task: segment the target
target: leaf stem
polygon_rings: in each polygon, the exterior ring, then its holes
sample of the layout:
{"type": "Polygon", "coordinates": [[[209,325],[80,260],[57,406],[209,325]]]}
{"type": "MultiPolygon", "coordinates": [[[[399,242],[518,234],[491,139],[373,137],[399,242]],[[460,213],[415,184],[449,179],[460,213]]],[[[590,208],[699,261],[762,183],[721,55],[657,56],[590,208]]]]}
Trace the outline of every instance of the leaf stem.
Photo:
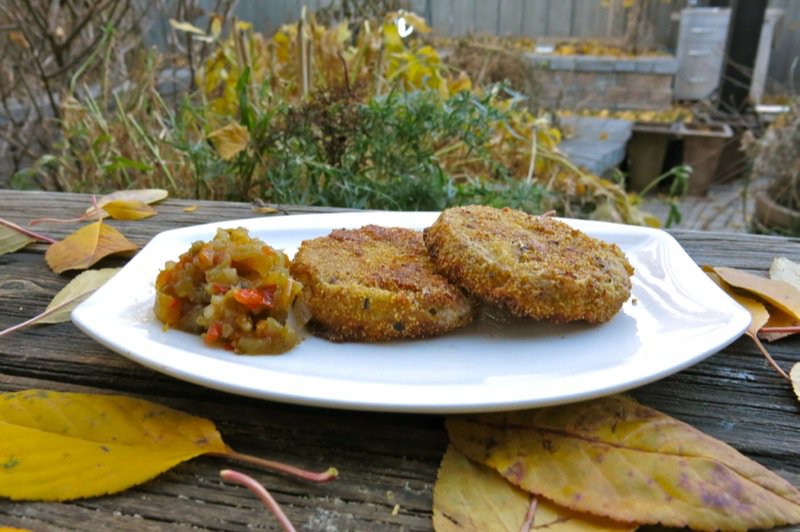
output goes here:
{"type": "Polygon", "coordinates": [[[41,234],[31,231],[20,226],[14,223],[4,219],[0,218],[0,225],[3,225],[21,233],[33,239],[51,244],[56,243],[56,240],[41,234]]]}
{"type": "Polygon", "coordinates": [[[538,498],[535,496],[533,496],[525,517],[525,521],[523,523],[520,528],[520,532],[530,532],[533,526],[535,519],[536,510],[538,505],[538,498]]]}
{"type": "MultiPolygon", "coordinates": [[[[55,313],[71,304],[75,304],[76,298],[70,298],[55,306],[25,321],[2,330],[0,330],[0,338],[35,323],[55,313]]],[[[96,289],[89,291],[81,294],[80,298],[83,298],[94,292],[96,289]]]]}
{"type": "Polygon", "coordinates": [[[763,345],[756,335],[748,331],[749,332],[744,333],[751,338],[755,343],[757,347],[765,357],[773,368],[786,380],[791,383],[791,379],[787,373],[782,369],[772,357],[763,345]]]}
{"type": "Polygon", "coordinates": [[[774,327],[763,327],[757,332],[762,333],[800,333],[800,325],[794,325],[796,326],[774,327]]]}
{"type": "Polygon", "coordinates": [[[82,222],[90,218],[88,213],[79,217],[69,219],[49,218],[38,218],[30,221],[29,224],[32,225],[37,225],[43,223],[63,224],[72,223],[82,222]]]}
{"type": "Polygon", "coordinates": [[[223,481],[240,485],[248,489],[256,495],[264,505],[274,516],[285,532],[296,532],[295,528],[283,511],[280,506],[262,484],[246,474],[232,470],[221,470],[220,475],[223,481]]]}
{"type": "Polygon", "coordinates": [[[332,467],[323,472],[314,472],[301,469],[281,462],[269,460],[245,454],[239,453],[229,448],[226,452],[219,452],[209,453],[207,455],[223,457],[275,471],[282,472],[309,481],[321,483],[327,482],[335,479],[339,476],[337,469],[332,467]]]}

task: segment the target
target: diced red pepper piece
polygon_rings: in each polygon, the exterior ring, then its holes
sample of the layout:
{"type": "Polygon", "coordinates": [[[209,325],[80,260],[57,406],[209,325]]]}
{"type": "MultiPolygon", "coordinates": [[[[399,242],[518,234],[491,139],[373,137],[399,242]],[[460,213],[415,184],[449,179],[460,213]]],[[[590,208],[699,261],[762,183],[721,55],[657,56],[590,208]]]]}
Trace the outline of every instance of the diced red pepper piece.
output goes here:
{"type": "Polygon", "coordinates": [[[213,322],[204,336],[204,340],[208,343],[212,343],[216,341],[220,338],[222,331],[222,324],[219,322],[213,322]]]}
{"type": "Polygon", "coordinates": [[[215,294],[225,294],[230,288],[231,287],[222,283],[214,283],[212,286],[212,292],[215,294]]]}
{"type": "Polygon", "coordinates": [[[233,295],[234,299],[254,311],[263,307],[269,308],[272,307],[276,287],[272,285],[259,289],[248,288],[236,290],[233,295]]]}

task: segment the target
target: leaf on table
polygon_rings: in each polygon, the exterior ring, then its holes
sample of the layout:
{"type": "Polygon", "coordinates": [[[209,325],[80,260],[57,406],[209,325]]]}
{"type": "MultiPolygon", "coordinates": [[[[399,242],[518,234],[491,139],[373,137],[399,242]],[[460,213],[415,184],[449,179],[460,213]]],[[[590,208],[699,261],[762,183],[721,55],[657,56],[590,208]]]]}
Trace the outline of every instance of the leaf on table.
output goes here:
{"type": "Polygon", "coordinates": [[[153,216],[158,213],[151,205],[139,200],[128,200],[118,199],[105,204],[102,208],[112,219],[121,220],[139,220],[153,216]]]}
{"type": "Polygon", "coordinates": [[[213,141],[221,157],[225,160],[230,160],[247,147],[250,140],[250,136],[249,132],[245,127],[238,123],[234,122],[212,132],[206,136],[213,141]]]}
{"type": "Polygon", "coordinates": [[[20,249],[31,243],[36,242],[37,241],[33,238],[7,226],[0,224],[0,255],[11,253],[20,249]]]}
{"type": "Polygon", "coordinates": [[[800,320],[800,290],[783,281],[770,279],[745,272],[734,268],[724,267],[716,267],[712,270],[719,275],[727,284],[748,292],[764,300],[800,320]]]}
{"type": "Polygon", "coordinates": [[[749,312],[751,316],[751,322],[746,333],[752,337],[754,337],[760,329],[767,324],[770,317],[770,314],[764,304],[757,300],[733,290],[728,284],[724,282],[720,276],[713,271],[713,268],[707,267],[703,267],[707,275],[732,298],[749,312]]]}
{"type": "Polygon", "coordinates": [[[192,205],[182,208],[183,212],[192,213],[198,210],[198,205],[192,205]]]}
{"type": "Polygon", "coordinates": [[[794,364],[790,371],[790,376],[792,384],[793,389],[795,394],[800,401],[800,362],[794,364]]]}
{"type": "Polygon", "coordinates": [[[578,404],[524,411],[448,418],[446,423],[451,443],[470,459],[490,466],[515,485],[564,507],[624,522],[684,527],[702,530],[761,528],[800,523],[800,492],[785,480],[744,456],[731,447],[702,433],[694,428],[623,396],[613,396],[578,404]]]}
{"type": "MultiPolygon", "coordinates": [[[[785,329],[789,328],[800,329],[800,320],[799,320],[774,307],[770,309],[768,322],[764,326],[764,328],[780,328],[785,329]]],[[[771,342],[793,335],[800,331],[792,332],[766,332],[760,331],[759,336],[771,342]]]]}
{"type": "MultiPolygon", "coordinates": [[[[97,206],[100,210],[99,217],[104,218],[110,215],[104,210],[104,206],[112,202],[121,200],[126,201],[138,201],[149,205],[163,200],[168,197],[168,192],[163,189],[132,189],[130,190],[121,190],[110,193],[102,197],[97,200],[97,206]]],[[[95,206],[93,205],[86,209],[86,214],[90,217],[96,215],[95,206]]]]}
{"type": "Polygon", "coordinates": [[[290,465],[238,453],[226,445],[212,422],[144,400],[126,396],[72,393],[38,390],[0,394],[0,496],[16,500],[36,500],[61,501],[115,493],[144,482],[182,462],[203,454],[222,457],[281,472],[314,482],[327,482],[339,476],[335,468],[320,472],[306,471],[290,465]]]}
{"type": "Polygon", "coordinates": [[[30,243],[39,241],[51,244],[56,241],[51,238],[46,236],[32,231],[0,217],[0,255],[13,252],[18,250],[30,243]]]}
{"type": "Polygon", "coordinates": [[[212,422],[143,400],[130,397],[29,390],[0,394],[0,496],[18,500],[41,500],[58,501],[95,496],[117,492],[146,481],[184,461],[209,452],[225,453],[227,448],[212,422]]]}
{"type": "MultiPolygon", "coordinates": [[[[490,530],[518,532],[525,522],[532,498],[530,494],[509,483],[495,471],[483,465],[473,463],[450,444],[443,458],[438,472],[433,495],[433,527],[438,532],[477,530],[490,530]]],[[[549,532],[594,531],[632,531],[636,526],[627,525],[561,508],[543,499],[539,499],[536,504],[534,519],[530,530],[545,530],[549,532]]]]}
{"type": "Polygon", "coordinates": [[[784,257],[775,257],[770,265],[769,274],[771,279],[783,281],[791,285],[800,290],[800,264],[792,261],[784,257]]]}
{"type": "Polygon", "coordinates": [[[138,246],[130,241],[114,228],[99,221],[84,226],[68,236],[64,239],[49,246],[45,254],[45,260],[52,270],[58,273],[74,269],[86,269],[108,255],[137,250],[138,246]]]}
{"type": "Polygon", "coordinates": [[[762,302],[741,293],[741,291],[732,287],[727,283],[716,273],[714,267],[704,266],[703,269],[709,277],[750,313],[751,317],[751,322],[745,334],[752,339],[758,349],[780,376],[788,380],[788,376],[773,358],[759,338],[763,337],[770,341],[794,334],[794,332],[765,332],[765,327],[785,324],[796,320],[782,310],[771,306],[769,310],[762,302]]]}
{"type": "Polygon", "coordinates": [[[55,295],[43,314],[42,318],[36,321],[40,323],[58,323],[70,321],[70,314],[73,309],[118,272],[121,268],[105,268],[96,270],[88,270],[80,273],[55,295]]]}
{"type": "Polygon", "coordinates": [[[70,320],[70,314],[73,309],[117,272],[120,268],[107,268],[98,270],[88,270],[78,275],[61,290],[56,295],[45,310],[41,313],[27,320],[0,331],[0,337],[7,335],[29,326],[39,323],[62,323],[70,320]]]}

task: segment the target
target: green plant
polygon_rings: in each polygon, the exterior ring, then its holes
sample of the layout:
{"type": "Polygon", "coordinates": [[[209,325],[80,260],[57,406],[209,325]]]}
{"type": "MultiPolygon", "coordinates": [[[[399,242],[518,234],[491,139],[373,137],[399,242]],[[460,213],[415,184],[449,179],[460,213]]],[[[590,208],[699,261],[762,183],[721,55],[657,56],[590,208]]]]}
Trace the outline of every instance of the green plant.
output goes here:
{"type": "Polygon", "coordinates": [[[674,223],[680,223],[682,219],[682,214],[680,210],[679,200],[687,193],[689,181],[692,171],[692,167],[688,165],[679,165],[672,168],[654,179],[645,187],[639,193],[642,197],[668,179],[671,178],[667,196],[667,202],[669,206],[668,214],[664,226],[668,228],[674,223]]]}

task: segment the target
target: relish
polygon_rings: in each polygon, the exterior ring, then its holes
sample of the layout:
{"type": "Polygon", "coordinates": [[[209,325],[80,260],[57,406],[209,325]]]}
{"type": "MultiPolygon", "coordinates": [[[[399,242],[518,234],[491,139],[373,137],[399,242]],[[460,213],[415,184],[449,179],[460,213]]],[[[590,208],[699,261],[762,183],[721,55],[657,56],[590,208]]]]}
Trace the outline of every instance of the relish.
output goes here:
{"type": "Polygon", "coordinates": [[[289,258],[282,251],[276,250],[257,238],[251,238],[245,228],[219,229],[213,240],[207,242],[197,241],[176,262],[168,261],[156,280],[156,299],[154,309],[157,318],[167,326],[189,332],[201,334],[206,344],[223,347],[241,354],[277,354],[287,351],[299,343],[300,338],[291,318],[293,302],[303,287],[289,275],[289,258]]]}

